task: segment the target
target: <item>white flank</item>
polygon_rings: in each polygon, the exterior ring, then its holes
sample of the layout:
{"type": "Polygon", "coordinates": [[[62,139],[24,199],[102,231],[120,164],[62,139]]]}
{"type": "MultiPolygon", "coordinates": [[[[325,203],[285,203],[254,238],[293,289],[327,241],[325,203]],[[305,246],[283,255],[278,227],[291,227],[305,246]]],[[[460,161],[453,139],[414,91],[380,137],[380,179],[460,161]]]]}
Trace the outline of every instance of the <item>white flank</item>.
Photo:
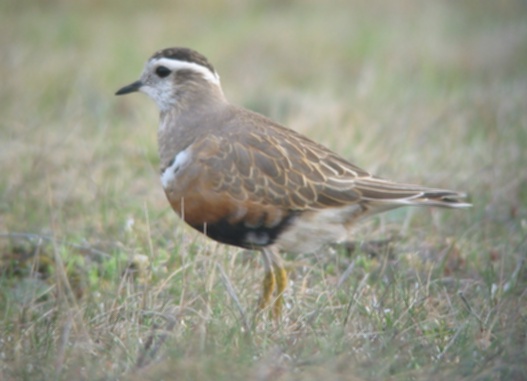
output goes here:
{"type": "Polygon", "coordinates": [[[187,149],[180,152],[176,155],[173,162],[170,166],[165,169],[161,175],[161,181],[164,189],[168,188],[169,184],[174,181],[177,172],[184,164],[188,162],[190,158],[190,154],[187,149]]]}
{"type": "Polygon", "coordinates": [[[349,232],[345,222],[354,220],[362,210],[356,203],[342,208],[330,208],[317,211],[307,212],[292,221],[291,226],[282,233],[276,241],[277,246],[284,251],[292,253],[310,253],[316,251],[322,246],[329,243],[343,241],[347,236],[349,232]]]}
{"type": "Polygon", "coordinates": [[[183,70],[191,70],[200,73],[208,81],[219,86],[220,84],[220,79],[217,73],[212,71],[208,68],[199,64],[191,62],[177,60],[165,58],[153,59],[152,62],[155,65],[161,65],[166,67],[174,71],[183,70]]]}
{"type": "Polygon", "coordinates": [[[246,234],[245,241],[251,245],[262,246],[269,244],[269,236],[267,233],[263,232],[255,232],[251,231],[246,234]]]}

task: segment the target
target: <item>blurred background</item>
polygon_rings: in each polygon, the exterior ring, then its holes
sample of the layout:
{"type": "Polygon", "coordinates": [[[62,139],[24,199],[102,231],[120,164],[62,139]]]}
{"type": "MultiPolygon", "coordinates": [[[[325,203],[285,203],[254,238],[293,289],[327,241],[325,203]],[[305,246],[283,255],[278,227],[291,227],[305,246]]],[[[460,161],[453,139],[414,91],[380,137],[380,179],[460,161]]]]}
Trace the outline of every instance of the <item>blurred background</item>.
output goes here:
{"type": "MultiPolygon", "coordinates": [[[[515,1],[424,1],[400,0],[388,3],[380,1],[158,1],[121,1],[4,1],[1,5],[0,109],[3,116],[0,127],[0,191],[1,229],[42,230],[68,226],[67,231],[86,228],[85,213],[94,213],[94,207],[112,215],[107,203],[123,208],[146,202],[153,207],[167,207],[158,185],[156,141],[157,109],[147,97],[135,96],[117,99],[113,94],[121,86],[137,79],[147,58],[158,49],[173,46],[189,46],[207,56],[221,76],[225,94],[233,102],[262,113],[326,145],[366,169],[384,177],[468,191],[479,209],[508,210],[526,206],[526,138],[527,30],[525,2],[515,1]]],[[[101,221],[97,230],[107,230],[109,221],[101,221]]]]}
{"type": "MultiPolygon", "coordinates": [[[[247,310],[256,302],[261,272],[257,257],[251,261],[234,249],[220,248],[186,228],[171,212],[160,185],[156,136],[158,112],[153,102],[141,94],[115,98],[114,91],[138,78],[147,59],[158,49],[184,45],[205,54],[220,75],[224,92],[232,102],[261,113],[324,144],[361,167],[385,178],[467,192],[474,207],[467,211],[441,212],[400,210],[373,220],[359,238],[403,237],[389,266],[362,257],[360,264],[345,255],[306,257],[292,276],[286,323],[280,335],[298,335],[288,343],[271,335],[257,338],[262,346],[228,353],[229,359],[240,362],[240,376],[257,373],[267,362],[261,354],[277,345],[290,357],[281,366],[305,355],[294,342],[332,360],[337,348],[354,348],[365,357],[341,363],[343,370],[354,364],[371,379],[407,379],[409,368],[417,379],[428,379],[441,365],[458,366],[462,375],[503,375],[504,379],[524,379],[525,337],[516,333],[525,331],[525,270],[527,214],[527,9],[526,1],[331,0],[203,1],[3,0],[0,4],[0,300],[3,332],[16,332],[1,345],[0,379],[22,374],[33,380],[35,367],[48,368],[42,379],[58,376],[67,362],[90,364],[86,351],[97,359],[95,370],[118,377],[133,366],[135,356],[151,329],[139,314],[146,302],[153,312],[178,307],[188,322],[179,331],[175,351],[201,363],[200,350],[185,352],[188,347],[213,343],[223,349],[240,340],[236,310],[220,282],[209,277],[221,262],[247,310]],[[131,293],[121,302],[123,265],[111,264],[111,258],[134,258],[137,254],[150,258],[152,299],[131,293]],[[385,309],[369,308],[389,294],[389,307],[415,305],[396,298],[413,294],[416,286],[422,300],[433,300],[419,316],[409,308],[391,319],[395,331],[390,331],[385,309]],[[50,279],[36,288],[20,281],[20,263],[36,255],[47,255],[53,271],[31,265],[28,274],[50,279]],[[362,290],[353,303],[364,303],[347,327],[335,328],[351,305],[347,298],[351,289],[362,290]],[[319,295],[334,295],[336,279],[349,270],[352,275],[341,301],[328,296],[318,308],[319,295]],[[53,292],[70,288],[83,301],[72,314],[53,292]],[[453,289],[420,284],[430,276],[438,285],[453,274],[453,289]],[[399,283],[391,283],[390,266],[398,267],[399,283]],[[378,281],[366,281],[373,268],[379,271],[378,281]],[[315,321],[307,313],[315,307],[320,314],[315,321]],[[329,337],[313,333],[333,330],[338,333],[329,337]],[[117,309],[125,318],[114,326],[117,309]],[[473,299],[459,299],[460,292],[472,295],[473,299]],[[233,254],[207,259],[216,252],[233,254]],[[65,264],[65,278],[60,276],[62,260],[65,264]],[[472,315],[478,307],[482,321],[472,315]],[[209,324],[217,324],[215,336],[209,324]],[[262,359],[253,373],[254,361],[262,359]]],[[[222,372],[231,380],[229,363],[217,358],[222,372]]],[[[312,380],[326,373],[315,367],[312,380]]]]}

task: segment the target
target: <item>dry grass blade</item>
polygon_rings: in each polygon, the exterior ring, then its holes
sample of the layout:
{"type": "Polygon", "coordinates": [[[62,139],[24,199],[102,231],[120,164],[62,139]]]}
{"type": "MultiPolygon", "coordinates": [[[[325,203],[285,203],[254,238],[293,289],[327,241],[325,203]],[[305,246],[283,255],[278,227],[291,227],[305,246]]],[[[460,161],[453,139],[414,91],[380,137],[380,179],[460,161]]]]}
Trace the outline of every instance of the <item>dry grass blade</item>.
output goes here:
{"type": "Polygon", "coordinates": [[[160,331],[156,324],[152,326],[151,331],[139,353],[135,364],[136,370],[147,366],[154,360],[160,349],[176,326],[177,324],[177,319],[169,315],[156,313],[156,315],[162,317],[166,320],[166,324],[162,331],[160,331]]]}
{"type": "Polygon", "coordinates": [[[249,333],[250,331],[250,327],[248,319],[243,307],[239,299],[229,278],[226,274],[222,266],[218,263],[215,264],[220,273],[222,281],[225,287],[228,294],[233,301],[240,315],[240,320],[242,323],[244,328],[244,332],[249,333]]]}
{"type": "MultiPolygon", "coordinates": [[[[307,1],[154,1],[74,1],[0,1],[0,116],[0,380],[218,380],[416,380],[527,380],[527,313],[527,113],[527,9],[521,0],[485,1],[356,0],[332,2],[307,1]],[[473,207],[465,210],[395,210],[363,223],[347,237],[356,244],[318,251],[316,255],[283,253],[291,264],[281,324],[263,317],[253,324],[252,313],[262,273],[259,258],[208,241],[186,227],[170,211],[160,180],[156,134],[158,113],[140,96],[117,100],[113,95],[118,86],[136,78],[145,57],[157,48],[180,44],[196,49],[213,61],[229,101],[268,116],[335,151],[346,159],[384,178],[467,192],[473,207]],[[126,270],[132,258],[148,256],[148,272],[143,279],[126,270]]],[[[262,184],[261,193],[274,190],[262,184]]]]}

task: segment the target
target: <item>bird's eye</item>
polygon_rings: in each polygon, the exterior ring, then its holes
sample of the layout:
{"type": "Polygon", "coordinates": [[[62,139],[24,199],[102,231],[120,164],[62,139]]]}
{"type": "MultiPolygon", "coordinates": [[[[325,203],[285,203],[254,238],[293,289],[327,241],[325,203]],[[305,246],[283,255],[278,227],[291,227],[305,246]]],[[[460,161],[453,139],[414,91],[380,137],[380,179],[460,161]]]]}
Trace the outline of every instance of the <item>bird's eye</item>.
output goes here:
{"type": "Polygon", "coordinates": [[[160,78],[164,78],[170,75],[171,71],[167,68],[163,66],[160,66],[156,68],[155,72],[160,78]]]}

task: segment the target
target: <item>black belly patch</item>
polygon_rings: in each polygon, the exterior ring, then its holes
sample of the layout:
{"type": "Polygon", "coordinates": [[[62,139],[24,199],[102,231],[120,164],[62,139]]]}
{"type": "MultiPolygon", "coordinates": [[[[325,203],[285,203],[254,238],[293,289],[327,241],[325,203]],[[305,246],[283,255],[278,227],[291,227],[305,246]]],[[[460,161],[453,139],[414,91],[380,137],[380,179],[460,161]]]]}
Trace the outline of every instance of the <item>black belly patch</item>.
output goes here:
{"type": "Polygon", "coordinates": [[[290,212],[287,216],[280,221],[280,223],[273,227],[267,227],[263,226],[255,227],[247,227],[243,221],[233,224],[224,219],[212,224],[201,224],[192,227],[206,235],[210,238],[222,243],[249,249],[256,249],[272,245],[282,232],[284,232],[298,214],[297,212],[290,212]]]}

